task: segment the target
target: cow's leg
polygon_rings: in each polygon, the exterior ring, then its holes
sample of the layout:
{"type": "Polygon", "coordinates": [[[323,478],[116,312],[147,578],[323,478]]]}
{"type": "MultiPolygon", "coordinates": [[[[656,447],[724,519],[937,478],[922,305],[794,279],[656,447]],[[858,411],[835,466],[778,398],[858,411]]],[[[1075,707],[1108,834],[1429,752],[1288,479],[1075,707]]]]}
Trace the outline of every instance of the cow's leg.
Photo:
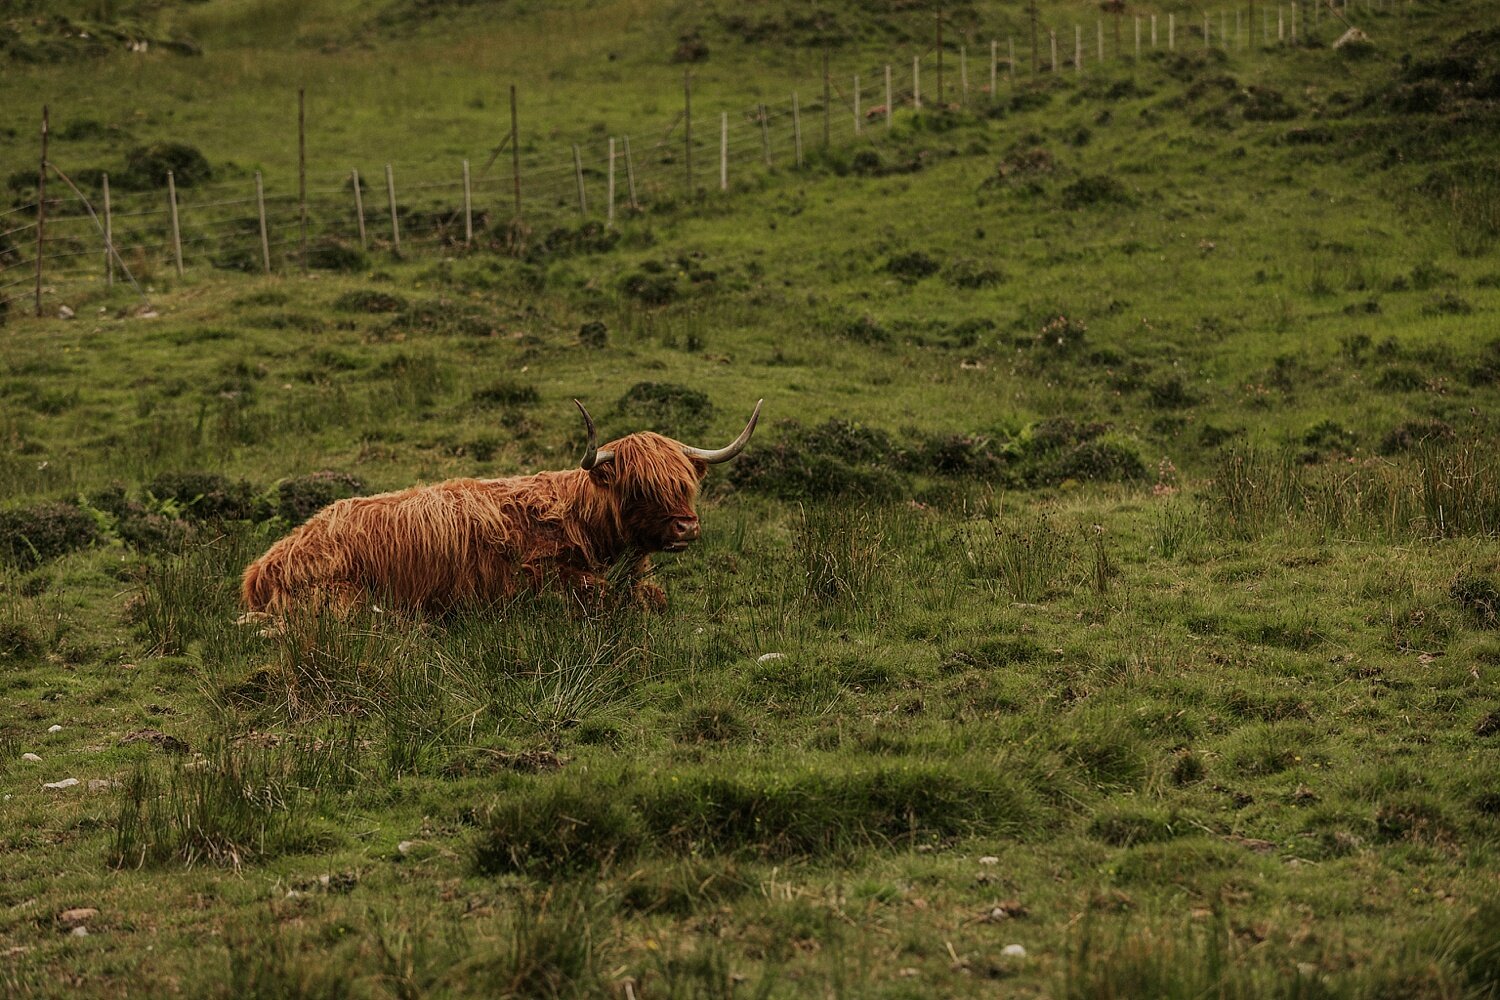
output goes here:
{"type": "Polygon", "coordinates": [[[666,593],[661,586],[649,579],[655,568],[648,557],[641,557],[631,569],[632,588],[631,592],[633,600],[648,609],[659,612],[665,610],[668,603],[666,593]]]}

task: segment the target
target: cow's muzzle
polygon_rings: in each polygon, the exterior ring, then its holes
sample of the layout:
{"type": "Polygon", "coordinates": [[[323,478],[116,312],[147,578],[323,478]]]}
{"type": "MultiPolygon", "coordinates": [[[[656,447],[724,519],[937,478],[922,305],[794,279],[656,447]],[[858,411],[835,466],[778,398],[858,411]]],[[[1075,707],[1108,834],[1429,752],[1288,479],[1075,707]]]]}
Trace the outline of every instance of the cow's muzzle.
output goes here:
{"type": "Polygon", "coordinates": [[[700,537],[700,524],[696,517],[690,518],[675,518],[669,522],[669,533],[663,551],[675,552],[685,550],[689,545],[700,537]]]}

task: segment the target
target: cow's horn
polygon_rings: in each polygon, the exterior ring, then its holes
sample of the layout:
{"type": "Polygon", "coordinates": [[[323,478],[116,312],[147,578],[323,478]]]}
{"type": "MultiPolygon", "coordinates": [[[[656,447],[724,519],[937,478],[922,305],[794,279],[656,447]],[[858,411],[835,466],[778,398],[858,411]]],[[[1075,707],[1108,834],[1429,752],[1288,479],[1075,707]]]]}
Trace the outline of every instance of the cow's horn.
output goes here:
{"type": "Polygon", "coordinates": [[[587,450],[580,464],[581,468],[586,471],[609,461],[613,458],[613,453],[608,450],[600,450],[597,446],[597,434],[594,422],[582,402],[575,398],[574,401],[582,415],[586,425],[587,437],[587,450]]]}
{"type": "Polygon", "coordinates": [[[760,399],[757,403],[749,421],[737,438],[727,447],[713,451],[684,446],[683,450],[686,455],[699,459],[709,464],[725,462],[734,458],[742,451],[749,441],[756,426],[764,399],[760,399]]]}

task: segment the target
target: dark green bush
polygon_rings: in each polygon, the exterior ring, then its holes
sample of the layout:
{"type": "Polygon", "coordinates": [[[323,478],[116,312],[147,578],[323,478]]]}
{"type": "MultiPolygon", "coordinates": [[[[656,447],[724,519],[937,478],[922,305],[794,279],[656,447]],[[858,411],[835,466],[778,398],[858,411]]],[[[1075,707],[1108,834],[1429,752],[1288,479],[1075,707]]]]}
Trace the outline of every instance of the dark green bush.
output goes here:
{"type": "Polygon", "coordinates": [[[540,397],[535,387],[508,379],[501,379],[483,388],[475,390],[471,395],[471,399],[477,404],[484,406],[518,407],[531,405],[540,401],[540,397]]]}
{"type": "Polygon", "coordinates": [[[365,484],[357,476],[328,470],[284,480],[277,487],[277,514],[290,524],[300,524],[326,506],[338,500],[360,495],[365,489],[365,484]]]}
{"type": "Polygon", "coordinates": [[[183,517],[202,521],[251,519],[255,514],[254,488],[248,481],[233,481],[221,474],[189,471],[160,474],[148,483],[146,488],[150,495],[160,501],[170,501],[177,506],[183,517]]]}
{"type": "Polygon", "coordinates": [[[180,189],[194,186],[213,179],[213,170],[201,152],[191,145],[172,142],[163,142],[131,149],[126,153],[126,169],[110,176],[112,184],[118,189],[144,191],[166,187],[168,170],[172,172],[175,185],[180,189]]]}
{"type": "Polygon", "coordinates": [[[1069,480],[1105,482],[1122,482],[1139,481],[1146,478],[1146,468],[1139,456],[1123,444],[1107,441],[1090,441],[1069,447],[1039,471],[1039,481],[1054,484],[1069,480]]]}
{"type": "Polygon", "coordinates": [[[638,382],[625,392],[615,404],[615,411],[620,415],[644,423],[643,429],[653,430],[682,441],[705,430],[714,410],[708,395],[693,388],[674,383],[638,382]]]}
{"type": "Polygon", "coordinates": [[[1132,200],[1128,192],[1120,182],[1107,175],[1086,175],[1064,187],[1061,193],[1061,203],[1063,208],[1071,210],[1104,205],[1118,205],[1129,204],[1132,200]]]}
{"type": "Polygon", "coordinates": [[[358,244],[331,237],[324,237],[309,245],[306,255],[306,266],[312,269],[348,273],[361,272],[369,269],[369,256],[358,244]]]}
{"type": "Polygon", "coordinates": [[[936,259],[922,251],[913,251],[894,256],[887,261],[884,269],[904,282],[913,283],[938,272],[941,266],[936,259]]]}
{"type": "Polygon", "coordinates": [[[409,303],[399,295],[372,289],[362,289],[348,292],[341,295],[334,301],[333,308],[344,312],[367,313],[398,313],[410,307],[409,303]]]}
{"type": "Polygon", "coordinates": [[[1425,444],[1446,442],[1455,439],[1455,433],[1452,426],[1443,421],[1435,419],[1423,420],[1419,419],[1405,421],[1394,428],[1383,437],[1378,449],[1381,455],[1392,455],[1413,450],[1425,444]]]}
{"type": "Polygon", "coordinates": [[[50,559],[96,544],[100,537],[98,527],[93,517],[74,504],[53,501],[26,507],[0,510],[0,561],[28,570],[50,559]]]}
{"type": "Polygon", "coordinates": [[[606,346],[608,338],[608,328],[603,322],[595,320],[584,323],[580,328],[578,334],[578,340],[583,346],[598,349],[606,346]]]}

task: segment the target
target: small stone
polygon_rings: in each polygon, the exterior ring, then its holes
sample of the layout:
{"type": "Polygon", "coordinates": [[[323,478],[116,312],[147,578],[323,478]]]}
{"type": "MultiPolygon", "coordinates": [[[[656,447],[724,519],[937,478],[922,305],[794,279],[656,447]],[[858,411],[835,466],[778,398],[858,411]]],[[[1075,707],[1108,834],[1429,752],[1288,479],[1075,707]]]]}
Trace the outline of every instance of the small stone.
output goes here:
{"type": "Polygon", "coordinates": [[[409,840],[404,840],[398,843],[397,848],[398,853],[405,856],[411,853],[413,849],[417,846],[417,842],[409,840]]]}
{"type": "Polygon", "coordinates": [[[41,762],[42,758],[36,754],[31,752],[22,754],[21,759],[28,762],[41,762]]]}
{"type": "Polygon", "coordinates": [[[1022,945],[1013,943],[1005,946],[1001,951],[1001,955],[1008,958],[1023,959],[1027,956],[1026,950],[1022,945]]]}
{"type": "Polygon", "coordinates": [[[1305,962],[1299,962],[1296,966],[1299,975],[1309,978],[1316,977],[1320,972],[1319,968],[1315,963],[1305,962]]]}
{"type": "Polygon", "coordinates": [[[982,865],[998,865],[1000,860],[997,856],[983,856],[978,859],[978,863],[982,865]]]}
{"type": "Polygon", "coordinates": [[[765,663],[787,659],[786,654],[777,652],[772,652],[763,654],[757,657],[757,663],[765,663]]]}
{"type": "Polygon", "coordinates": [[[88,937],[90,932],[87,927],[82,925],[71,928],[70,935],[74,937],[88,937]]]}
{"type": "Polygon", "coordinates": [[[47,732],[50,734],[54,734],[62,731],[63,727],[58,724],[54,724],[48,728],[47,732]]]}
{"type": "Polygon", "coordinates": [[[65,320],[74,318],[75,312],[71,307],[64,305],[59,308],[58,317],[65,320]]]}
{"type": "Polygon", "coordinates": [[[105,791],[114,788],[119,787],[120,783],[112,779],[89,779],[86,785],[88,792],[96,792],[105,791]]]}
{"type": "Polygon", "coordinates": [[[99,909],[90,907],[81,907],[64,910],[57,917],[58,924],[62,927],[70,929],[85,924],[99,915],[99,909]]]}
{"type": "Polygon", "coordinates": [[[903,967],[897,971],[897,976],[901,978],[917,978],[920,974],[918,969],[913,967],[903,967]]]}
{"type": "Polygon", "coordinates": [[[69,788],[80,784],[79,779],[70,777],[54,782],[44,783],[43,788],[53,790],[60,790],[69,788]]]}

